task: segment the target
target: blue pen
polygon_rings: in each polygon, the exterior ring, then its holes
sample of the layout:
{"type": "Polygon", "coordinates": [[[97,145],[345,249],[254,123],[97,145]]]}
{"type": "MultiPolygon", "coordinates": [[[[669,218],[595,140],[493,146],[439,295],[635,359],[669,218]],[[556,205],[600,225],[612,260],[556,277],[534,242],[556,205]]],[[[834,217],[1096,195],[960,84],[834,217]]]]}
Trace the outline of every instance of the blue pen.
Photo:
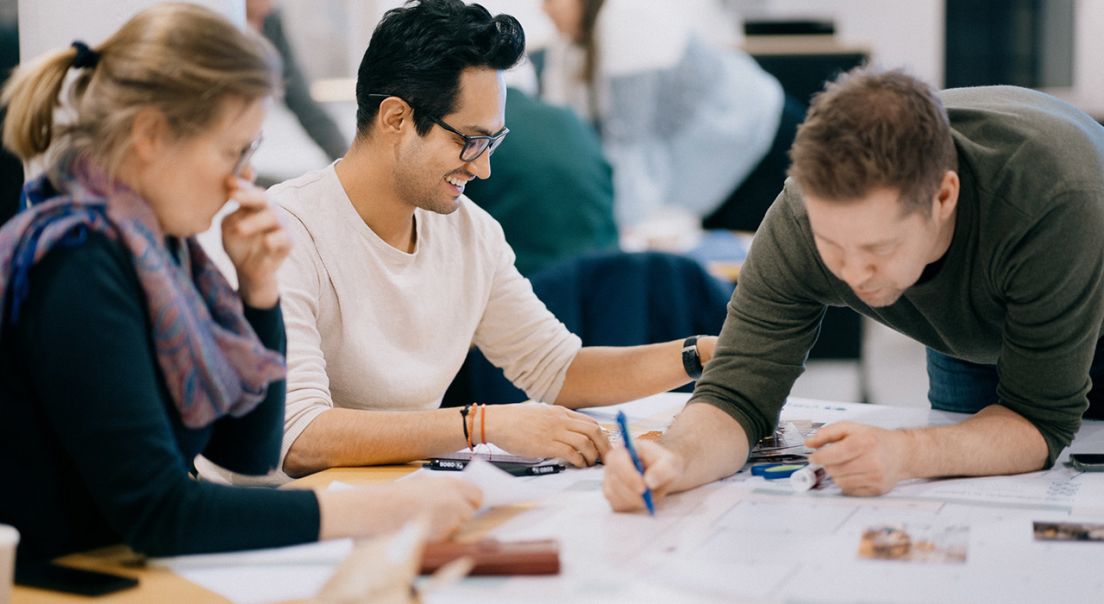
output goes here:
{"type": "MultiPolygon", "coordinates": [[[[637,471],[643,476],[644,472],[644,467],[636,452],[632,442],[627,423],[627,419],[623,411],[619,411],[616,419],[619,426],[623,442],[637,471]]],[[[655,509],[650,489],[646,486],[642,496],[647,509],[650,515],[655,516],[655,509]]]]}

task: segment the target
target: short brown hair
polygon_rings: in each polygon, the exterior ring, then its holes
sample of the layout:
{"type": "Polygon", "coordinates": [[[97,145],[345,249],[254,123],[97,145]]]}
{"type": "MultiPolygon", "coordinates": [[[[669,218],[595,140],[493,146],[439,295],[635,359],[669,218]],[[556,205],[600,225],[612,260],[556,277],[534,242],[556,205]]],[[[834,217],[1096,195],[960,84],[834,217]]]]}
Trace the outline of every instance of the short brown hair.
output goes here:
{"type": "Polygon", "coordinates": [[[228,97],[249,102],[280,92],[282,66],[277,52],[258,33],[243,31],[213,11],[189,3],[168,3],[154,6],[134,16],[95,50],[101,56],[93,68],[80,71],[70,89],[76,120],[60,128],[54,124],[54,110],[60,103],[66,75],[73,65],[77,52],[74,48],[55,51],[30,64],[20,66],[4,89],[2,101],[8,110],[3,133],[4,145],[25,161],[44,153],[55,138],[66,148],[92,157],[112,176],[129,145],[129,136],[135,116],[145,107],[155,107],[163,113],[176,137],[191,136],[214,122],[228,97]]]}
{"type": "Polygon", "coordinates": [[[849,201],[861,198],[879,187],[899,191],[903,212],[921,211],[926,214],[945,172],[957,169],[957,158],[946,111],[934,90],[923,82],[898,70],[881,72],[861,66],[842,75],[814,97],[804,123],[800,126],[790,152],[791,166],[788,173],[804,191],[827,200],[849,201]]]}

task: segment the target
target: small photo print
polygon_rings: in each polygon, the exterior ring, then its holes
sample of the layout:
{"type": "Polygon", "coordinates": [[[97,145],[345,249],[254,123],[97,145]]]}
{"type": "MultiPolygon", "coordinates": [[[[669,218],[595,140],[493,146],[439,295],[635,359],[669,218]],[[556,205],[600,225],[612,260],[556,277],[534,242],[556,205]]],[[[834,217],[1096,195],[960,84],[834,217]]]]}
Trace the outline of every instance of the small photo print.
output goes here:
{"type": "Polygon", "coordinates": [[[953,564],[961,564],[966,562],[969,539],[969,527],[960,525],[936,526],[908,523],[910,524],[877,525],[866,528],[862,533],[858,553],[858,558],[877,560],[888,560],[914,563],[953,564]]]}
{"type": "Polygon", "coordinates": [[[1071,541],[1104,542],[1104,523],[1045,522],[1037,521],[1034,524],[1034,538],[1038,541],[1071,541]]]}

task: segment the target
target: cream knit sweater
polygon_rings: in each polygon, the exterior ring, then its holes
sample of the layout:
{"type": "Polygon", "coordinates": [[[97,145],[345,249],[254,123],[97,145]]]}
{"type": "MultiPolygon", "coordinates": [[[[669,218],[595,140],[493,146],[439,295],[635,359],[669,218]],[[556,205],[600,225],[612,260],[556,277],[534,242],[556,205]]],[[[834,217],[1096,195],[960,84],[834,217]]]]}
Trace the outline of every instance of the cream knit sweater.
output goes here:
{"type": "Polygon", "coordinates": [[[514,256],[496,220],[465,198],[457,211],[447,216],[416,209],[417,247],[413,254],[395,249],[378,237],[359,217],[331,165],[271,188],[270,197],[287,211],[296,246],[280,271],[281,297],[288,338],[287,407],[283,456],[313,418],[333,407],[374,410],[426,410],[436,408],[473,344],[533,399],[552,402],[582,342],[544,307],[514,266],[514,256]]]}

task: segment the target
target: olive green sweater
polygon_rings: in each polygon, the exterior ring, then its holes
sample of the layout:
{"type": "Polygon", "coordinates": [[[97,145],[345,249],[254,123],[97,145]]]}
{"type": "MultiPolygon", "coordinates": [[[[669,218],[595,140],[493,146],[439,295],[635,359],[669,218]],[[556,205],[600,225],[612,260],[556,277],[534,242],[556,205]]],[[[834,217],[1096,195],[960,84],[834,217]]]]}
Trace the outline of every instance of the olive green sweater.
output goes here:
{"type": "Polygon", "coordinates": [[[714,361],[709,364],[690,401],[715,404],[743,425],[751,444],[774,429],[788,392],[803,368],[826,305],[849,307],[940,352],[977,363],[997,364],[1000,377],[997,393],[1000,403],[1030,420],[1047,440],[1050,466],[1079,428],[1091,385],[1088,373],[1104,318],[1104,128],[1074,107],[1041,93],[1011,86],[948,90],[940,94],[948,112],[958,157],[961,187],[953,242],[938,267],[888,308],[869,308],[826,268],[817,254],[801,194],[793,181],[788,181],[758,232],[732,300],[714,361]]]}

